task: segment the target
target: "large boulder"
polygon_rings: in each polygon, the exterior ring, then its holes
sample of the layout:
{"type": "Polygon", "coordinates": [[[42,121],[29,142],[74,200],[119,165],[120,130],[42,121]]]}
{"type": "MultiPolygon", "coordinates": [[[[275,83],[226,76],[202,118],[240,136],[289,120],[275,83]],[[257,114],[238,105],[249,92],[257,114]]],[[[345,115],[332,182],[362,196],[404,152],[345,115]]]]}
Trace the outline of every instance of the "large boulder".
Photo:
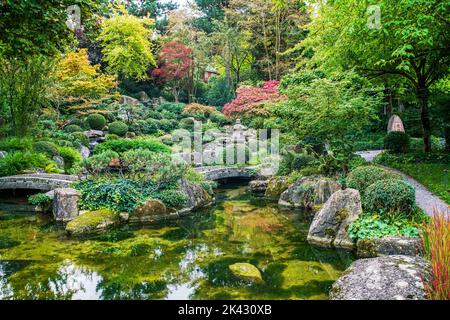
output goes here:
{"type": "Polygon", "coordinates": [[[269,198],[270,199],[278,199],[283,192],[289,187],[289,178],[284,176],[274,176],[268,180],[266,192],[265,190],[265,197],[269,198]]]}
{"type": "Polygon", "coordinates": [[[90,139],[95,139],[100,138],[105,136],[105,135],[104,131],[100,130],[92,130],[94,129],[90,130],[84,131],[84,134],[90,139]]]}
{"type": "Polygon", "coordinates": [[[119,103],[123,105],[136,105],[140,104],[139,100],[129,96],[123,95],[120,99],[119,103]]]}
{"type": "Polygon", "coordinates": [[[66,230],[70,235],[77,236],[82,236],[96,234],[100,233],[109,229],[119,224],[120,222],[120,216],[110,210],[106,209],[101,209],[103,210],[89,211],[82,214],[68,223],[66,226],[66,230]]]}
{"type": "Polygon", "coordinates": [[[254,265],[247,263],[236,263],[228,266],[233,275],[240,279],[248,282],[257,283],[262,283],[263,281],[261,273],[258,268],[257,269],[254,265]]]}
{"type": "Polygon", "coordinates": [[[80,197],[80,193],[76,190],[71,188],[58,188],[54,190],[53,211],[53,215],[56,221],[65,222],[69,221],[75,218],[79,215],[78,206],[78,202],[80,197]]]}
{"type": "Polygon", "coordinates": [[[357,241],[357,256],[365,258],[374,257],[386,255],[407,255],[414,256],[419,255],[422,251],[422,241],[420,237],[387,236],[382,238],[376,239],[366,239],[357,241]]]}
{"type": "Polygon", "coordinates": [[[330,300],[426,300],[426,295],[423,283],[430,281],[430,266],[429,262],[420,257],[415,256],[394,255],[367,259],[362,259],[355,261],[333,285],[330,294],[330,300]]]}
{"type": "Polygon", "coordinates": [[[252,180],[254,181],[250,181],[249,186],[250,191],[252,195],[260,196],[265,194],[268,185],[268,181],[266,180],[252,180]]]}
{"type": "Polygon", "coordinates": [[[355,221],[362,212],[361,201],[359,192],[354,189],[347,189],[343,190],[340,190],[332,194],[331,196],[321,209],[314,217],[307,236],[307,241],[312,244],[329,247],[331,246],[352,249],[354,248],[354,243],[349,237],[347,232],[350,224],[355,221]]]}
{"type": "Polygon", "coordinates": [[[188,199],[182,211],[189,211],[198,209],[206,207],[212,204],[214,199],[201,185],[194,183],[188,181],[183,179],[181,183],[181,187],[180,190],[187,195],[188,199]]]}
{"type": "Polygon", "coordinates": [[[321,177],[303,177],[293,184],[282,193],[279,199],[278,203],[281,207],[298,208],[312,210],[314,206],[319,206],[325,203],[333,193],[341,189],[341,185],[337,182],[333,180],[321,177]]]}
{"type": "Polygon", "coordinates": [[[142,205],[135,209],[133,213],[130,215],[129,220],[131,223],[136,222],[144,223],[147,222],[153,222],[156,217],[165,215],[169,213],[169,212],[164,203],[157,199],[149,199],[142,205]]]}

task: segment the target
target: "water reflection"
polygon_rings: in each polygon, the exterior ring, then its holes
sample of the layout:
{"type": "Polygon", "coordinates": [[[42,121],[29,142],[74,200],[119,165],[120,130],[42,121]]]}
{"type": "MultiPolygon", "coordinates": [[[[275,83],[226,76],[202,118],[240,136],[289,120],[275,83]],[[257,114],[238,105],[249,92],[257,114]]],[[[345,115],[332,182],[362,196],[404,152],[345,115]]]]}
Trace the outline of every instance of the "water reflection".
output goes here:
{"type": "Polygon", "coordinates": [[[92,239],[80,241],[67,238],[64,230],[41,219],[30,219],[31,215],[15,215],[0,213],[0,237],[3,241],[0,247],[0,299],[260,299],[326,299],[328,290],[332,283],[350,263],[353,257],[346,252],[315,248],[306,244],[306,235],[309,224],[308,216],[292,212],[282,212],[274,205],[252,200],[243,186],[233,186],[229,189],[224,189],[217,195],[218,203],[214,208],[168,225],[150,226],[134,229],[127,226],[92,239]],[[236,262],[250,262],[262,271],[264,284],[250,285],[236,278],[227,267],[236,262]]]}

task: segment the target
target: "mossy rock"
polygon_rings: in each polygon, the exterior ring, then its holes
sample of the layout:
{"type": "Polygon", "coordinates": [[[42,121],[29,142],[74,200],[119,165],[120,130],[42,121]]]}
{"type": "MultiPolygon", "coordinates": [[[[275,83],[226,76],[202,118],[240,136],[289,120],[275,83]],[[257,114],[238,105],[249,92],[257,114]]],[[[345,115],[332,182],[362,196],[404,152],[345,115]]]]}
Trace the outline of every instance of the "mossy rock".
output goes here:
{"type": "Polygon", "coordinates": [[[272,199],[278,199],[281,194],[289,187],[289,178],[287,177],[281,176],[277,176],[270,179],[269,179],[265,193],[265,197],[272,199]]]}
{"type": "Polygon", "coordinates": [[[70,235],[77,236],[82,236],[86,235],[97,234],[119,224],[120,220],[119,215],[108,209],[100,209],[102,210],[89,211],[77,217],[66,225],[66,230],[70,235]]]}
{"type": "Polygon", "coordinates": [[[247,263],[234,263],[236,264],[229,265],[229,268],[232,273],[238,278],[242,280],[254,283],[260,283],[265,282],[263,281],[261,273],[258,268],[257,269],[254,265],[247,263]]]}

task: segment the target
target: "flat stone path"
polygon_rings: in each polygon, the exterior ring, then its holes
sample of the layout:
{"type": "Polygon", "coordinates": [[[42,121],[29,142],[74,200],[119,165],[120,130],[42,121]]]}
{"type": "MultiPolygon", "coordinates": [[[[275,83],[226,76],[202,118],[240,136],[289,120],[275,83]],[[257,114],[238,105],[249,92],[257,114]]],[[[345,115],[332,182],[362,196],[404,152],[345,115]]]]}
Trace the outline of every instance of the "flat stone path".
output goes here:
{"type": "MultiPolygon", "coordinates": [[[[432,193],[421,184],[417,181],[408,175],[398,170],[388,167],[382,166],[387,169],[398,173],[403,176],[408,183],[413,186],[415,190],[416,200],[417,205],[429,215],[431,216],[433,213],[433,209],[435,208],[439,210],[449,210],[450,206],[438,197],[432,193]]],[[[372,162],[375,157],[384,150],[372,150],[370,151],[361,151],[356,153],[364,158],[368,162],[372,162]]]]}

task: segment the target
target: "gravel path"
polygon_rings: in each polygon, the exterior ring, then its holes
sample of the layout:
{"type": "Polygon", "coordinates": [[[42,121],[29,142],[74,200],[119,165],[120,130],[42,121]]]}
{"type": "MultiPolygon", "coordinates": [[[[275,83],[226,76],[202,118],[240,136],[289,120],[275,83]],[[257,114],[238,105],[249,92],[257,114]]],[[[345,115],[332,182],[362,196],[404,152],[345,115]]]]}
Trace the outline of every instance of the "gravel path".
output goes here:
{"type": "MultiPolygon", "coordinates": [[[[449,205],[426,189],[424,186],[411,177],[404,173],[398,170],[388,167],[382,166],[387,169],[398,173],[402,175],[408,183],[410,183],[415,189],[416,199],[417,205],[429,215],[433,215],[433,208],[447,211],[450,207],[449,205]]],[[[373,150],[371,151],[364,151],[356,152],[356,154],[361,155],[367,162],[372,162],[374,158],[384,150],[373,150]]]]}

